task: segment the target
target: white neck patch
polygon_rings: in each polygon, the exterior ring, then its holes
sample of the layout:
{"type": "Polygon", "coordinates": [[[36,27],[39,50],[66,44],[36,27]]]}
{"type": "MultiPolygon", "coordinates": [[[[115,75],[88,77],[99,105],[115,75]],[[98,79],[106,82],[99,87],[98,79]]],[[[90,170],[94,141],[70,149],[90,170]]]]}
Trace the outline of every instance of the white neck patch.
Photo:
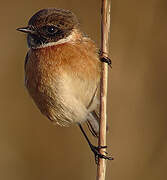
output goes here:
{"type": "Polygon", "coordinates": [[[56,42],[49,42],[45,44],[43,44],[38,47],[34,48],[35,49],[45,48],[46,47],[53,46],[61,44],[74,40],[74,33],[73,31],[70,35],[65,38],[61,39],[56,42]]]}

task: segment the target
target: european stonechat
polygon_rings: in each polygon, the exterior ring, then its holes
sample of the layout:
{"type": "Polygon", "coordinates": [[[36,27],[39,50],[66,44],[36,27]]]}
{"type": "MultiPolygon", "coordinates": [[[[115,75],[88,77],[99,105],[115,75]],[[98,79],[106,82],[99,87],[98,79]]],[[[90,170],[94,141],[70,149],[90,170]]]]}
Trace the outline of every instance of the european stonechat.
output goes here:
{"type": "MultiPolygon", "coordinates": [[[[32,16],[28,23],[27,27],[20,28],[16,29],[27,34],[27,41],[29,49],[25,61],[25,85],[30,95],[40,110],[42,114],[48,117],[49,120],[63,126],[67,126],[73,123],[78,124],[96,158],[113,159],[99,153],[99,149],[104,147],[97,147],[91,144],[81,125],[84,121],[87,123],[89,128],[93,135],[98,136],[99,132],[99,125],[98,116],[95,110],[96,110],[98,102],[97,95],[100,80],[101,68],[101,63],[97,49],[93,41],[82,33],[79,28],[79,24],[75,15],[71,12],[67,10],[52,8],[40,10],[32,16]]],[[[107,58],[101,58],[102,61],[108,61],[107,58]]]]}

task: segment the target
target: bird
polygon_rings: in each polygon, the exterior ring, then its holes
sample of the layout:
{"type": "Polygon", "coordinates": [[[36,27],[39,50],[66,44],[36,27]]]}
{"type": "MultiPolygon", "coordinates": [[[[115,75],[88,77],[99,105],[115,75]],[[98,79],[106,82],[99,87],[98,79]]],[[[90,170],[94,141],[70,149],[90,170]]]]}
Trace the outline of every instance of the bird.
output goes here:
{"type": "Polygon", "coordinates": [[[17,30],[27,34],[27,42],[29,49],[26,56],[24,68],[25,70],[25,85],[30,95],[41,112],[44,115],[52,122],[61,126],[68,126],[72,124],[77,124],[81,130],[95,156],[95,159],[102,158],[110,160],[113,158],[104,155],[99,152],[99,148],[107,148],[103,147],[95,146],[91,143],[82,126],[83,123],[86,122],[92,134],[97,137],[99,136],[99,118],[96,110],[99,102],[98,97],[99,86],[100,82],[101,68],[102,61],[107,62],[110,66],[111,62],[110,59],[106,57],[99,58],[98,50],[94,42],[80,30],[79,22],[75,14],[68,10],[53,8],[46,8],[38,11],[31,17],[26,27],[17,28],[17,30]]]}

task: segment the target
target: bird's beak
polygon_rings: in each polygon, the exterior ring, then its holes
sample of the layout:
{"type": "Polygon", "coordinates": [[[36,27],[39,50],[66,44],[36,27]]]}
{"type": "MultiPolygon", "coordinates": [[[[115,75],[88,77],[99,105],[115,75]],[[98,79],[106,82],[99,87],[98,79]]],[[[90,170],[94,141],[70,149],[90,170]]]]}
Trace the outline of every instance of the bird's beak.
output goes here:
{"type": "Polygon", "coordinates": [[[15,30],[20,31],[25,33],[29,33],[34,34],[36,32],[33,30],[28,26],[26,27],[18,28],[15,30]]]}

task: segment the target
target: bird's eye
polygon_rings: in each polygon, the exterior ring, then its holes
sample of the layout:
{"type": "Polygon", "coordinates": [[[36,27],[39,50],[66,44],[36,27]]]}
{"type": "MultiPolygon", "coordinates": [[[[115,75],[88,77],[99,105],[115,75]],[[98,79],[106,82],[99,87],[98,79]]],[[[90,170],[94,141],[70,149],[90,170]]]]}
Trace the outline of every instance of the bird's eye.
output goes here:
{"type": "Polygon", "coordinates": [[[47,26],[44,26],[42,27],[43,31],[50,35],[54,35],[58,30],[55,26],[51,25],[47,26]]]}
{"type": "Polygon", "coordinates": [[[58,29],[54,26],[48,26],[47,29],[48,33],[50,33],[51,34],[56,32],[57,30],[58,29]]]}

